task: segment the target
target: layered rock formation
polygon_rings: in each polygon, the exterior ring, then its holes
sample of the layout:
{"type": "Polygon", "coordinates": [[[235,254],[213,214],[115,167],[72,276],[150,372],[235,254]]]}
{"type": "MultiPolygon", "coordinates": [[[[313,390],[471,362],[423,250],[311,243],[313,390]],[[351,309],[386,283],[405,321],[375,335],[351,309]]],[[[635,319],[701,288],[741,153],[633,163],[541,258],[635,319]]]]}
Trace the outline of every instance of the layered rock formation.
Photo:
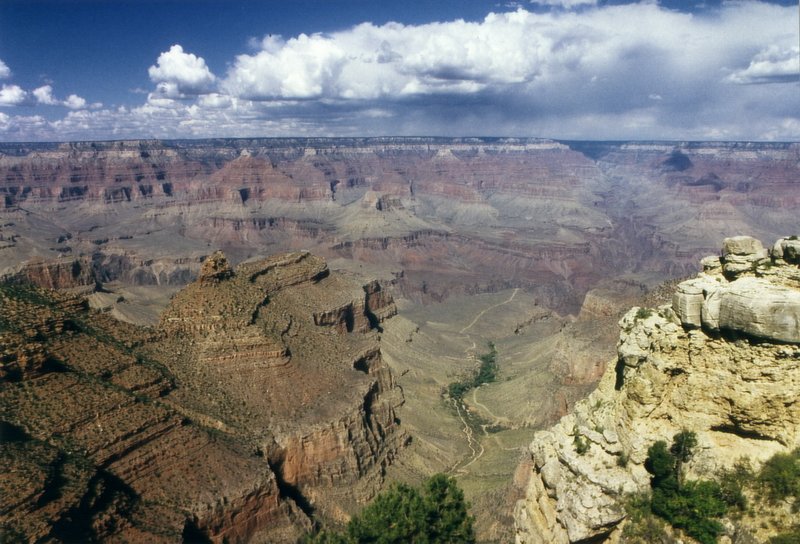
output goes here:
{"type": "Polygon", "coordinates": [[[197,258],[208,253],[208,244],[222,248],[236,262],[256,254],[306,248],[328,258],[341,258],[406,272],[398,283],[398,291],[415,300],[441,300],[452,295],[520,287],[530,289],[555,309],[577,312],[584,293],[601,278],[638,271],[663,279],[690,273],[697,259],[708,252],[723,233],[735,230],[773,237],[794,225],[793,211],[800,200],[796,180],[799,148],[796,144],[702,143],[647,143],[601,144],[510,139],[356,138],[346,139],[213,140],[192,142],[139,141],[0,145],[0,272],[14,272],[28,259],[84,255],[103,262],[123,281],[155,284],[191,280],[197,273],[197,258]],[[169,264],[177,257],[195,265],[169,264]]]}
{"type": "Polygon", "coordinates": [[[152,350],[173,355],[165,364],[185,386],[175,401],[216,419],[220,427],[242,437],[263,452],[283,487],[319,516],[340,520],[378,490],[382,470],[405,440],[396,423],[395,409],[403,399],[382,359],[376,334],[382,320],[395,314],[394,302],[375,281],[364,286],[357,281],[329,271],[324,259],[302,252],[242,263],[234,271],[220,252],[206,259],[197,281],[176,295],[161,317],[160,327],[167,335],[152,350]]]}
{"type": "Polygon", "coordinates": [[[13,283],[0,284],[0,399],[3,438],[0,531],[3,540],[120,541],[157,542],[294,542],[318,520],[342,520],[379,489],[384,469],[404,442],[393,412],[403,399],[381,357],[376,328],[395,311],[393,302],[374,281],[366,285],[330,272],[323,260],[303,252],[242,264],[234,271],[218,252],[204,261],[198,281],[174,297],[157,330],[138,328],[89,310],[86,301],[13,283]]]}
{"type": "Polygon", "coordinates": [[[800,280],[792,252],[795,237],[780,239],[768,256],[756,239],[741,237],[725,240],[722,256],[703,259],[704,270],[697,278],[678,285],[672,304],[653,310],[635,308],[622,317],[617,365],[610,365],[596,390],[553,428],[538,433],[530,447],[534,467],[526,498],[516,505],[517,542],[580,542],[614,537],[626,515],[622,505],[624,494],[648,489],[650,479],[643,467],[649,445],[686,429],[697,432],[699,450],[689,466],[691,475],[710,477],[721,468],[729,467],[741,456],[749,456],[756,465],[778,451],[790,450],[800,445],[800,344],[797,315],[800,280]]]}

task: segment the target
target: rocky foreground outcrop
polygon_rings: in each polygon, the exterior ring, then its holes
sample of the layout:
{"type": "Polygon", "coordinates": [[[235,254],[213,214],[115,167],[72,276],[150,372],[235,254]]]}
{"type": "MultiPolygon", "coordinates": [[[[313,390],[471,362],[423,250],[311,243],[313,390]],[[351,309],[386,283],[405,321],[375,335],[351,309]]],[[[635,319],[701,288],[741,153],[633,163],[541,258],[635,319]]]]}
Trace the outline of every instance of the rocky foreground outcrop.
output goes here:
{"type": "Polygon", "coordinates": [[[746,455],[757,465],[773,454],[800,446],[800,274],[797,237],[782,238],[768,251],[758,241],[748,237],[726,238],[721,256],[703,259],[703,272],[678,286],[672,304],[653,310],[635,307],[622,318],[617,362],[609,366],[597,389],[554,427],[537,434],[530,448],[534,467],[525,499],[518,502],[515,512],[517,543],[566,543],[615,539],[627,515],[622,505],[625,494],[649,489],[650,478],[643,466],[649,445],[659,440],[668,440],[684,428],[697,433],[699,450],[689,466],[690,475],[709,477],[746,455]]]}
{"type": "Polygon", "coordinates": [[[157,328],[145,329],[116,321],[108,314],[90,311],[86,301],[16,282],[0,282],[0,471],[0,497],[0,541],[248,542],[294,542],[316,522],[343,519],[379,490],[385,467],[405,441],[393,412],[403,399],[381,357],[377,334],[382,320],[394,314],[394,302],[375,281],[364,285],[329,271],[324,260],[303,252],[232,266],[218,252],[204,261],[198,280],[174,297],[157,328]]]}

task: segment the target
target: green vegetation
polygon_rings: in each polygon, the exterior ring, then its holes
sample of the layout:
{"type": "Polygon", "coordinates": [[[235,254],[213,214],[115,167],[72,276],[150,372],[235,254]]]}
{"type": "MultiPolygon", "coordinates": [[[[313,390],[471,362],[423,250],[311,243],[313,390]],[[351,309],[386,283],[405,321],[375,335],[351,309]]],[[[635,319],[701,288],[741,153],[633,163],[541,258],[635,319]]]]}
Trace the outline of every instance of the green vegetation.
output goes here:
{"type": "Polygon", "coordinates": [[[794,509],[797,510],[800,502],[800,447],[790,453],[782,454],[776,454],[765,463],[760,472],[758,480],[764,486],[768,500],[775,502],[794,498],[794,509]]]}
{"type": "Polygon", "coordinates": [[[682,529],[690,536],[705,544],[713,544],[722,530],[722,525],[716,520],[727,512],[728,505],[723,499],[723,495],[720,485],[713,481],[683,481],[682,470],[684,464],[690,460],[697,442],[696,436],[693,432],[683,431],[675,435],[672,445],[669,449],[664,441],[658,441],[649,448],[645,466],[652,476],[651,482],[652,492],[650,507],[653,513],[670,523],[673,527],[682,529]]]}
{"type": "Polygon", "coordinates": [[[357,516],[351,519],[344,532],[323,531],[306,539],[309,544],[360,544],[364,543],[387,544],[398,544],[475,543],[473,526],[474,518],[467,513],[468,505],[454,479],[443,474],[436,474],[424,483],[422,492],[403,484],[397,484],[379,496],[357,516]]]}
{"type": "MultiPolygon", "coordinates": [[[[756,475],[747,459],[739,459],[731,469],[724,470],[717,474],[716,481],[700,480],[684,480],[683,467],[690,460],[698,440],[693,432],[683,431],[674,436],[671,447],[664,441],[655,442],[648,450],[645,468],[651,475],[651,495],[630,496],[625,506],[630,522],[624,531],[629,542],[649,542],[663,540],[656,535],[664,535],[664,521],[704,544],[714,543],[723,530],[718,520],[725,515],[736,518],[746,515],[752,516],[753,512],[748,510],[747,494],[775,503],[788,500],[796,513],[800,504],[800,448],[790,453],[777,454],[768,460],[756,475]]],[[[800,526],[796,525],[770,539],[770,544],[800,544],[800,526]]]]}
{"type": "Polygon", "coordinates": [[[732,469],[722,471],[719,476],[719,481],[723,500],[732,508],[740,512],[744,512],[747,508],[748,504],[744,492],[746,487],[754,481],[755,476],[749,459],[743,458],[736,461],[732,469]]]}
{"type": "Polygon", "coordinates": [[[635,315],[635,318],[639,320],[647,319],[649,317],[654,313],[651,309],[647,308],[639,307],[635,315]]]}
{"type": "Polygon", "coordinates": [[[449,397],[460,402],[468,391],[485,383],[490,383],[496,381],[498,371],[497,358],[497,351],[494,343],[488,341],[489,352],[479,356],[480,366],[471,377],[461,381],[449,384],[447,391],[449,397]]]}
{"type": "Polygon", "coordinates": [[[589,441],[581,434],[577,425],[573,427],[572,437],[573,435],[573,443],[575,450],[579,455],[583,455],[589,451],[591,445],[589,441]]]}
{"type": "Polygon", "coordinates": [[[590,447],[590,443],[583,436],[579,435],[575,435],[573,442],[576,451],[579,455],[583,455],[589,451],[590,447]]]}
{"type": "Polygon", "coordinates": [[[771,538],[769,541],[770,544],[800,544],[800,525],[796,525],[789,530],[790,531],[783,532],[771,538]]]}

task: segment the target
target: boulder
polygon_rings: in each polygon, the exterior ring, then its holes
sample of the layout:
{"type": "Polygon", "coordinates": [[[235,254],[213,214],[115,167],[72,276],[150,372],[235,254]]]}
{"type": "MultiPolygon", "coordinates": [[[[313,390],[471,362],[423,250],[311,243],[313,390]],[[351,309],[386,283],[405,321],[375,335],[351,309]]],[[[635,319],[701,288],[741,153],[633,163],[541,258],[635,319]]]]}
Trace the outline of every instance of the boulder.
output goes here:
{"type": "Polygon", "coordinates": [[[719,307],[719,328],[743,332],[756,337],[784,342],[800,343],[800,292],[789,288],[773,284],[766,280],[758,278],[740,278],[722,290],[719,307]]]}
{"type": "Polygon", "coordinates": [[[780,239],[775,243],[771,252],[771,256],[775,259],[782,259],[786,262],[792,264],[800,264],[800,241],[795,237],[787,237],[780,239]]]}
{"type": "Polygon", "coordinates": [[[736,237],[725,238],[723,242],[722,251],[723,258],[732,255],[737,255],[741,256],[752,255],[762,252],[764,249],[762,243],[758,240],[749,236],[734,236],[736,237]]]}
{"type": "Polygon", "coordinates": [[[678,285],[676,291],[673,295],[672,308],[677,315],[682,325],[687,328],[698,328],[702,326],[702,310],[704,301],[708,294],[719,288],[719,283],[708,277],[701,276],[684,282],[678,285]]]}

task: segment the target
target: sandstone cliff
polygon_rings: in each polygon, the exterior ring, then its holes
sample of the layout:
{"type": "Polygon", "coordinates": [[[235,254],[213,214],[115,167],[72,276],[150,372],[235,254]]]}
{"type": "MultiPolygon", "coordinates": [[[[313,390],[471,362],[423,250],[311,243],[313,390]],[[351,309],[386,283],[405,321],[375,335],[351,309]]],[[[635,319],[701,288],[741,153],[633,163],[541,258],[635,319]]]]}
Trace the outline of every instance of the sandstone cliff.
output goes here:
{"type": "Polygon", "coordinates": [[[294,542],[316,522],[344,519],[380,488],[384,470],[405,440],[393,412],[403,398],[381,356],[377,332],[382,321],[395,313],[393,301],[376,281],[365,285],[329,271],[323,260],[303,252],[243,264],[233,270],[219,252],[205,260],[197,281],[175,296],[157,328],[144,329],[116,321],[109,314],[90,311],[85,300],[16,283],[0,283],[0,419],[3,510],[0,514],[0,540],[23,541],[256,542],[294,542]]]}
{"type": "Polygon", "coordinates": [[[704,258],[702,274],[679,285],[671,304],[652,310],[634,308],[622,318],[617,363],[610,365],[596,390],[553,428],[538,433],[530,447],[534,467],[525,499],[516,504],[517,543],[574,542],[616,539],[626,514],[622,505],[624,494],[648,489],[650,479],[643,467],[649,445],[658,440],[668,440],[684,428],[697,433],[699,448],[689,467],[691,475],[708,477],[746,455],[757,465],[773,454],[800,446],[800,319],[800,285],[796,237],[780,239],[769,252],[751,237],[726,238],[721,257],[704,258]]]}
{"type": "Polygon", "coordinates": [[[308,511],[328,519],[343,519],[379,489],[383,471],[405,439],[397,424],[395,409],[403,400],[381,355],[377,335],[380,322],[396,313],[394,302],[375,281],[363,286],[354,279],[330,272],[324,260],[304,251],[243,263],[233,270],[220,252],[207,258],[197,280],[175,296],[162,316],[160,327],[166,336],[151,348],[154,353],[170,353],[165,363],[184,387],[170,396],[175,403],[214,418],[219,428],[250,443],[264,455],[286,493],[292,495],[308,511]]]}

